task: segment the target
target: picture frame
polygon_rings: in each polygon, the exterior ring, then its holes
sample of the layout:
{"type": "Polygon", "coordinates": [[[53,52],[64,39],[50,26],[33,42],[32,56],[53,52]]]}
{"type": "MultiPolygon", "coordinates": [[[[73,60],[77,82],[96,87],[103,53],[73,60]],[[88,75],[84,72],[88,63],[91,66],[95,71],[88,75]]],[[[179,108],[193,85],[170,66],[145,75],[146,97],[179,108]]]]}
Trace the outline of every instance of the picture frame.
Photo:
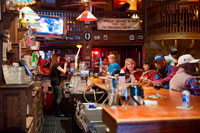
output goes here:
{"type": "Polygon", "coordinates": [[[82,39],[81,35],[75,35],[74,38],[74,40],[81,40],[82,39]]]}
{"type": "Polygon", "coordinates": [[[100,38],[101,40],[100,35],[94,35],[94,40],[100,40],[100,38]]]}
{"type": "Polygon", "coordinates": [[[90,68],[91,64],[90,65],[90,61],[85,61],[85,66],[88,68],[90,68]]]}
{"type": "Polygon", "coordinates": [[[135,40],[135,36],[133,35],[129,35],[129,40],[131,41],[135,40]]]}
{"type": "Polygon", "coordinates": [[[108,35],[106,34],[104,35],[103,36],[103,40],[108,40],[108,35]]]}
{"type": "Polygon", "coordinates": [[[137,35],[137,40],[144,40],[144,36],[142,35],[137,35]]]}

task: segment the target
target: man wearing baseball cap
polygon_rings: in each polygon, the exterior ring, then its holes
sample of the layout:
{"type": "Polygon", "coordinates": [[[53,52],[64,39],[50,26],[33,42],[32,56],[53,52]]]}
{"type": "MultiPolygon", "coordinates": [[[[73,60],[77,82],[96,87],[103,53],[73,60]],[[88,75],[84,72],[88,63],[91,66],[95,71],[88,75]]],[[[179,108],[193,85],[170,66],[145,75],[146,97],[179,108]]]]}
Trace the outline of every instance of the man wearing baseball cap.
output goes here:
{"type": "Polygon", "coordinates": [[[180,57],[178,60],[178,65],[179,69],[173,78],[171,79],[170,84],[170,89],[173,90],[177,91],[181,91],[186,89],[190,91],[191,94],[200,96],[200,88],[199,84],[197,80],[194,76],[196,75],[197,67],[196,63],[200,62],[200,59],[194,59],[190,54],[186,54],[181,56],[180,57]]]}
{"type": "Polygon", "coordinates": [[[177,63],[177,58],[178,50],[174,48],[172,48],[169,54],[170,55],[164,56],[167,64],[172,65],[176,65],[177,63]]]}
{"type": "Polygon", "coordinates": [[[154,86],[156,84],[161,84],[163,85],[165,89],[169,89],[169,83],[171,79],[175,74],[178,69],[178,67],[169,65],[167,64],[165,59],[163,55],[161,54],[157,54],[154,58],[154,64],[157,70],[157,72],[158,72],[162,75],[156,74],[154,77],[155,81],[153,81],[154,86]]]}

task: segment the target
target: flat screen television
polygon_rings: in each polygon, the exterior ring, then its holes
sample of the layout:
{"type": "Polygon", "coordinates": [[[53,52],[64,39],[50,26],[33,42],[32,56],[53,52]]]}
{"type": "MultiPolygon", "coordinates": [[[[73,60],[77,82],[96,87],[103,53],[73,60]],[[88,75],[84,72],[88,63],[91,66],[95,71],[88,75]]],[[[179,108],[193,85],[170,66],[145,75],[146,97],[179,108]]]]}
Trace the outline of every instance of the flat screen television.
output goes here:
{"type": "Polygon", "coordinates": [[[40,16],[40,19],[38,20],[40,27],[41,28],[36,29],[36,34],[38,35],[42,35],[57,36],[61,36],[65,33],[63,33],[64,27],[63,29],[64,23],[63,18],[59,17],[45,16],[40,16]]]}

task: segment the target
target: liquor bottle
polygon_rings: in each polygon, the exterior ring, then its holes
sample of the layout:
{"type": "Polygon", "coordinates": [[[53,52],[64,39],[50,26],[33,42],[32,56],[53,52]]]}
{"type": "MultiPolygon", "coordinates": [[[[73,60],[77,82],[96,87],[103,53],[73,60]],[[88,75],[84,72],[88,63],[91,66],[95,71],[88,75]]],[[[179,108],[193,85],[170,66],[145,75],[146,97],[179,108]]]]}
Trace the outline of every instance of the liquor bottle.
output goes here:
{"type": "Polygon", "coordinates": [[[90,75],[87,80],[87,86],[88,86],[92,84],[93,84],[93,73],[91,71],[90,75]]]}
{"type": "Polygon", "coordinates": [[[123,86],[124,83],[125,85],[125,73],[120,73],[119,76],[119,86],[123,86]]]}
{"type": "Polygon", "coordinates": [[[35,53],[34,51],[32,54],[32,68],[35,68],[36,66],[35,53]]]}

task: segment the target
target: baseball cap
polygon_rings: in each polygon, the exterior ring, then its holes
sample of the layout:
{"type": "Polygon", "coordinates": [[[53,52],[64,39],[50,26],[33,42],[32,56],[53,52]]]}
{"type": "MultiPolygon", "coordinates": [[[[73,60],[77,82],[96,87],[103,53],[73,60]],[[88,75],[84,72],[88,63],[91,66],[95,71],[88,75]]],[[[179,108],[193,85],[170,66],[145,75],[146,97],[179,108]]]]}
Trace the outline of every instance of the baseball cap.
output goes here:
{"type": "Polygon", "coordinates": [[[161,54],[157,54],[154,58],[154,62],[165,60],[164,56],[161,54]]]}
{"type": "Polygon", "coordinates": [[[195,59],[191,56],[193,55],[187,54],[180,56],[178,60],[178,66],[183,64],[190,63],[196,63],[200,61],[200,59],[195,59]]]}

